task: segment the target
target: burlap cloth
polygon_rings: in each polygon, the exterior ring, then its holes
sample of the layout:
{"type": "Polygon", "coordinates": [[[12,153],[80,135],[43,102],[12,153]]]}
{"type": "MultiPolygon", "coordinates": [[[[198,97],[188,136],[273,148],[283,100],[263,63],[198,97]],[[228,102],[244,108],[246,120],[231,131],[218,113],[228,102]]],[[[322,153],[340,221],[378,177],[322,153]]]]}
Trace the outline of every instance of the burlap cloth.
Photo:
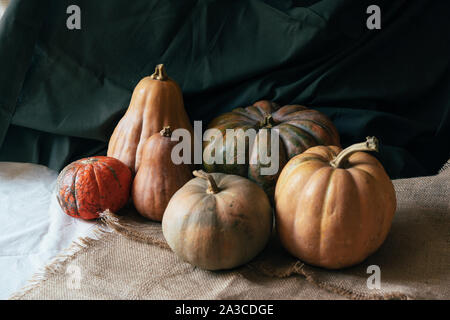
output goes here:
{"type": "Polygon", "coordinates": [[[153,223],[140,218],[129,208],[117,215],[105,211],[102,221],[114,232],[108,232],[100,227],[97,238],[82,238],[65,253],[59,256],[31,280],[30,285],[14,295],[12,299],[348,299],[450,299],[449,217],[450,209],[450,162],[435,176],[396,180],[394,184],[397,193],[398,207],[389,236],[381,248],[360,265],[340,271],[330,271],[308,266],[290,256],[281,249],[274,236],[265,251],[247,265],[231,271],[211,272],[196,268],[178,259],[166,244],[159,223],[153,223]],[[366,269],[371,265],[379,266],[381,273],[380,289],[370,289],[367,285],[368,274],[366,269]]]}

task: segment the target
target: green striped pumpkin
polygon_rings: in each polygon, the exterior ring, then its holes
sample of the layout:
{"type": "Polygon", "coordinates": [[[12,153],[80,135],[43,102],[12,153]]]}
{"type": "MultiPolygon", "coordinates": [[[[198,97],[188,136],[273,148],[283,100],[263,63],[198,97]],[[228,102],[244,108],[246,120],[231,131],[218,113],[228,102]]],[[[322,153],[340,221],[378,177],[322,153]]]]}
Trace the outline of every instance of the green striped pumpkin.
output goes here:
{"type": "MultiPolygon", "coordinates": [[[[300,105],[288,105],[281,107],[276,103],[268,101],[259,101],[250,106],[243,108],[237,108],[216,118],[209,124],[208,129],[215,128],[221,131],[223,138],[223,145],[219,151],[223,156],[223,164],[212,163],[215,153],[210,154],[216,141],[205,141],[203,145],[204,150],[208,147],[208,152],[204,152],[204,167],[207,172],[219,172],[247,177],[262,187],[272,200],[277,179],[282,169],[289,159],[316,145],[331,145],[340,146],[339,137],[337,130],[329,118],[320,112],[300,105]],[[273,175],[261,175],[261,166],[269,167],[271,163],[262,165],[257,156],[258,141],[263,131],[267,130],[268,138],[274,128],[279,130],[279,166],[278,173],[273,175]],[[225,144],[227,129],[243,129],[244,132],[252,127],[257,133],[251,151],[249,139],[242,135],[235,138],[234,149],[234,164],[226,164],[227,154],[232,154],[232,147],[225,144]],[[237,164],[237,151],[238,142],[246,138],[245,151],[245,164],[237,164]],[[253,156],[254,160],[252,165],[249,161],[253,156]]],[[[268,139],[267,149],[270,156],[270,139],[268,139]]]]}

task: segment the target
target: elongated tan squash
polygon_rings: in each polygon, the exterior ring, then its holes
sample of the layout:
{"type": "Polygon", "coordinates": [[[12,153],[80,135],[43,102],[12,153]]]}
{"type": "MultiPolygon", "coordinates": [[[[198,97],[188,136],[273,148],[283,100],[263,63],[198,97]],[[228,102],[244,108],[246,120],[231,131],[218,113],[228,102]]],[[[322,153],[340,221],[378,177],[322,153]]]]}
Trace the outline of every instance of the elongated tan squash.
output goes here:
{"type": "Polygon", "coordinates": [[[172,130],[179,128],[183,128],[188,130],[193,133],[192,126],[184,107],[183,99],[181,90],[177,83],[168,77],[162,64],[156,67],[155,73],[150,76],[144,78],[139,82],[134,90],[129,107],[122,119],[119,122],[110,139],[108,147],[107,155],[120,160],[131,168],[134,173],[139,169],[141,161],[143,145],[147,138],[158,132],[165,126],[171,126],[172,130]]]}

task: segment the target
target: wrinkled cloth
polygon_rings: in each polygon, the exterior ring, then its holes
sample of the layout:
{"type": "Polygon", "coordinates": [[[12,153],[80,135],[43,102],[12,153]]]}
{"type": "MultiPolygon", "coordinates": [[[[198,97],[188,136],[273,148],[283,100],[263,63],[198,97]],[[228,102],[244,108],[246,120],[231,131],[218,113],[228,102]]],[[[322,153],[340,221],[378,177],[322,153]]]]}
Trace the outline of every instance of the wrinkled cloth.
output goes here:
{"type": "Polygon", "coordinates": [[[50,260],[68,246],[76,239],[90,234],[95,223],[74,219],[63,213],[58,204],[54,192],[57,172],[41,165],[18,163],[12,163],[0,162],[0,299],[5,299],[25,285],[28,279],[50,260]]]}
{"type": "Polygon", "coordinates": [[[246,106],[260,99],[274,100],[282,104],[297,103],[316,108],[330,116],[340,133],[343,147],[363,141],[366,136],[377,136],[381,142],[379,157],[391,178],[434,175],[450,155],[450,93],[450,38],[449,1],[410,0],[314,0],[280,1],[269,0],[231,1],[184,0],[180,1],[154,0],[16,0],[10,4],[0,23],[0,160],[40,163],[58,171],[68,163],[86,156],[105,154],[109,137],[128,106],[133,89],[140,79],[153,73],[156,64],[165,63],[168,75],[180,84],[191,121],[204,120],[203,129],[213,117],[237,107],[246,106]],[[77,4],[81,11],[81,30],[69,30],[66,26],[68,5],[77,4]],[[369,30],[366,25],[368,7],[375,4],[381,8],[381,30],[369,30]]]}
{"type": "Polygon", "coordinates": [[[389,235],[378,251],[359,265],[341,270],[331,271],[312,267],[298,261],[281,249],[275,236],[262,254],[245,266],[228,271],[212,272],[202,270],[180,260],[169,248],[163,237],[160,224],[141,218],[128,208],[119,215],[106,212],[103,219],[116,233],[105,233],[98,240],[86,239],[79,251],[63,260],[51,263],[48,269],[40,275],[41,280],[14,295],[14,299],[345,299],[450,299],[450,161],[439,175],[427,177],[394,180],[394,184],[397,195],[398,206],[389,235]],[[380,269],[380,289],[367,284],[372,273],[371,265],[380,269]],[[78,270],[76,279],[65,271],[69,268],[78,270]],[[79,285],[67,285],[74,282],[79,285]]]}

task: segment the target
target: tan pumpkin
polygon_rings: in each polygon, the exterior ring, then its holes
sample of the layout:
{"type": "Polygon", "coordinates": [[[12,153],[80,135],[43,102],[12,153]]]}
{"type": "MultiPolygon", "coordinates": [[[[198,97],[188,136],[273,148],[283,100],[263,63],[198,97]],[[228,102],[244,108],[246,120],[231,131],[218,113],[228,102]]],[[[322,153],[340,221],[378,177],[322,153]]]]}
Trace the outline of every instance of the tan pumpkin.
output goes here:
{"type": "Polygon", "coordinates": [[[190,165],[186,164],[174,164],[171,158],[171,153],[173,146],[177,144],[177,141],[171,141],[171,130],[168,125],[159,133],[153,135],[147,139],[142,148],[143,155],[141,164],[134,179],[132,187],[132,197],[135,207],[140,214],[145,217],[157,221],[161,221],[165,210],[173,194],[192,178],[191,169],[190,165]]]}
{"type": "Polygon", "coordinates": [[[194,171],[195,178],[190,181],[175,194],[170,201],[164,214],[162,225],[163,232],[168,244],[176,254],[184,260],[198,267],[209,270],[230,269],[246,263],[254,257],[265,247],[271,233],[273,216],[268,197],[259,186],[247,179],[239,176],[216,173],[207,174],[202,171],[194,171]]]}
{"type": "Polygon", "coordinates": [[[139,82],[134,90],[129,107],[125,114],[116,127],[110,139],[107,154],[109,156],[120,160],[126,164],[135,172],[139,169],[142,153],[142,147],[147,138],[158,132],[162,127],[170,125],[172,129],[183,128],[188,130],[193,133],[192,125],[184,108],[182,93],[180,88],[177,83],[168,77],[162,64],[156,67],[155,73],[150,76],[144,78],[139,82]]]}
{"type": "Polygon", "coordinates": [[[379,248],[384,241],[389,231],[396,207],[396,197],[393,185],[383,167],[376,158],[363,151],[378,151],[378,142],[376,138],[372,137],[365,142],[353,145],[343,150],[335,146],[315,146],[291,159],[282,170],[276,186],[275,197],[277,230],[282,244],[291,254],[312,265],[333,269],[347,267],[359,263],[379,248]]]}

